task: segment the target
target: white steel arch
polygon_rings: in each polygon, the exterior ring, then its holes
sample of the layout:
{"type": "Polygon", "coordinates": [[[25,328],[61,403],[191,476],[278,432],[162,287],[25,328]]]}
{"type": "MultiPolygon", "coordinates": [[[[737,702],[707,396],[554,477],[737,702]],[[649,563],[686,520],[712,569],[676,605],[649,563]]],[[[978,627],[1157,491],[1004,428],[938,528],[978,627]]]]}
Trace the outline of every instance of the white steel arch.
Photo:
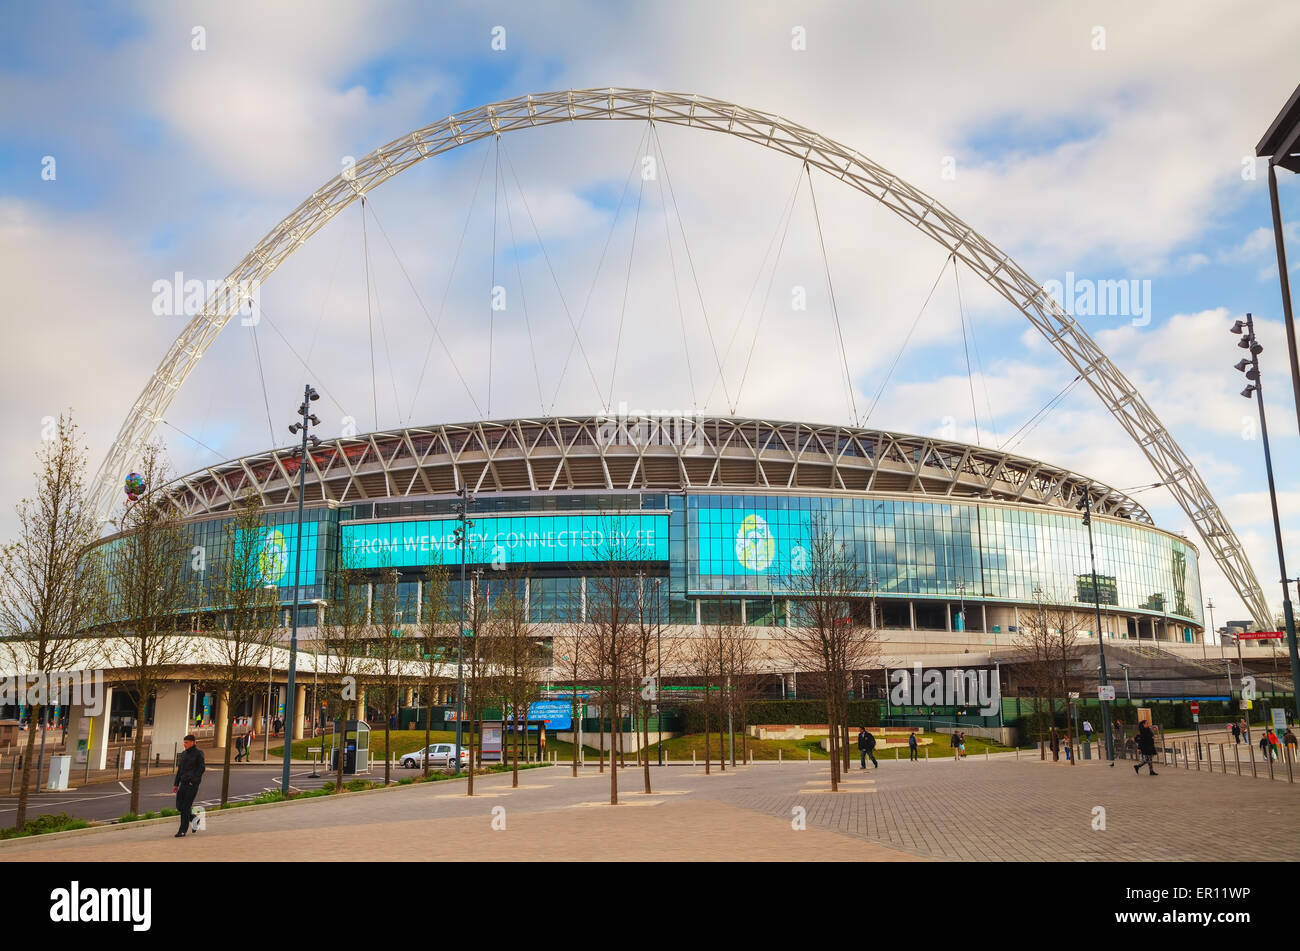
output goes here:
{"type": "MultiPolygon", "coordinates": [[[[943,246],[1021,312],[1090,386],[1141,449],[1171,491],[1259,625],[1271,626],[1267,602],[1237,537],[1193,465],[1141,395],[1072,317],[1007,255],[931,197],[856,151],[779,116],[703,96],[637,89],[609,88],[551,92],[514,98],[455,114],[383,145],[313,193],[276,226],[231,271],[224,286],[251,290],[261,285],[284,260],[343,209],[375,187],[422,160],[487,137],[534,126],[584,120],[650,121],[725,133],[792,156],[860,190],[943,246]]],[[[240,301],[219,289],[180,333],[134,404],[95,479],[92,491],[99,516],[106,522],[116,501],[120,480],[135,461],[198,360],[237,311],[240,301]]]]}

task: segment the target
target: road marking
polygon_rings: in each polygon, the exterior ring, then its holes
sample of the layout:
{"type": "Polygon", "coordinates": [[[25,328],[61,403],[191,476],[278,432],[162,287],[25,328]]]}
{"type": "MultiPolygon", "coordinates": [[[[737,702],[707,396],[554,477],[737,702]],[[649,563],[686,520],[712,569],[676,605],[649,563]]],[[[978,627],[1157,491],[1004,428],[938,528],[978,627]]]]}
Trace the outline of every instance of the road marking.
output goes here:
{"type": "Polygon", "coordinates": [[[129,793],[130,789],[125,784],[118,780],[118,785],[125,791],[129,793]]]}

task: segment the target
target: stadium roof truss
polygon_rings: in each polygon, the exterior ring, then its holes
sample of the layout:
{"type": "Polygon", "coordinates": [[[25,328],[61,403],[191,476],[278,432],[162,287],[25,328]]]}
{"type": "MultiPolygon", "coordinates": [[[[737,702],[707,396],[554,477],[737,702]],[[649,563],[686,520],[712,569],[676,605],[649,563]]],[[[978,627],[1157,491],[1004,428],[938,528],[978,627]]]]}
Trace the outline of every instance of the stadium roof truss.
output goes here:
{"type": "Polygon", "coordinates": [[[1268,627],[1270,610],[1240,543],[1195,467],[1145,400],[1077,322],[1011,258],[934,199],[860,153],[779,116],[702,96],[638,89],[609,88],[561,91],[518,97],[455,114],[381,146],[310,195],[248,253],[175,340],[133,406],[96,477],[93,489],[97,512],[106,522],[118,497],[119,482],[140,455],[186,378],[243,302],[225,288],[256,289],[290,255],[338,213],[382,183],[422,160],[485,138],[537,126],[588,120],[649,121],[728,134],[791,156],[863,192],[945,248],[1020,311],[1084,380],[1137,444],[1193,524],[1257,623],[1268,627]]]}
{"type": "MultiPolygon", "coordinates": [[[[1121,493],[1072,472],[1007,453],[931,438],[840,426],[703,416],[685,421],[629,418],[601,417],[509,420],[415,428],[328,441],[310,453],[307,501],[351,504],[368,500],[448,494],[464,483],[477,492],[606,491],[780,491],[898,493],[944,500],[982,499],[1071,509],[1080,492],[1089,490],[1095,512],[1151,525],[1147,511],[1121,493]]],[[[225,511],[242,496],[253,492],[267,506],[297,504],[298,459],[284,448],[246,457],[184,476],[174,482],[172,498],[185,517],[225,511]]]]}

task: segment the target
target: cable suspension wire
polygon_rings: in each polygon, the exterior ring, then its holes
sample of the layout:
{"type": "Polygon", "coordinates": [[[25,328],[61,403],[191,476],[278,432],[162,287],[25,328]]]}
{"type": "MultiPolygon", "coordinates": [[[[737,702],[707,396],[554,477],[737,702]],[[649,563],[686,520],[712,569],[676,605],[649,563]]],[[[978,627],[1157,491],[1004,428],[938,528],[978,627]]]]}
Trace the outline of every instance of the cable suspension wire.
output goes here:
{"type": "Polygon", "coordinates": [[[893,373],[921,319],[948,265],[948,260],[954,256],[955,252],[951,252],[945,258],[928,294],[893,360],[890,365],[884,379],[881,383],[865,416],[860,425],[865,426],[870,419],[891,378],[893,373]]]}
{"type": "MultiPolygon", "coordinates": [[[[976,436],[976,446],[981,444],[978,416],[973,384],[973,375],[970,356],[970,352],[963,306],[961,300],[959,283],[956,282],[959,318],[962,334],[971,403],[976,436]]],[[[957,265],[955,255],[952,259],[954,281],[957,282],[957,265]]]]}
{"type": "Polygon", "coordinates": [[[856,407],[856,400],[843,337],[841,323],[836,302],[822,226],[811,175],[810,165],[805,160],[804,169],[808,184],[823,260],[829,296],[840,352],[854,425],[858,426],[858,415],[856,407]]]}
{"type": "MultiPolygon", "coordinates": [[[[679,325],[683,346],[683,355],[687,372],[693,410],[698,412],[700,408],[694,379],[684,310],[675,259],[668,213],[668,207],[665,197],[662,177],[656,176],[658,187],[659,203],[661,208],[664,227],[665,241],[670,261],[675,302],[679,318],[679,325]]],[[[662,152],[656,148],[660,161],[662,161],[662,152]]],[[[656,147],[658,143],[656,136],[656,147]]]]}
{"type": "MultiPolygon", "coordinates": [[[[793,188],[785,206],[779,216],[763,255],[748,294],[734,325],[722,358],[722,363],[726,365],[745,315],[764,271],[769,256],[780,234],[783,247],[784,236],[788,231],[793,209],[802,180],[803,173],[801,167],[796,173],[793,188]],[[781,225],[785,221],[784,232],[781,225]]],[[[780,250],[773,264],[773,271],[767,287],[768,298],[765,298],[759,317],[760,327],[779,261],[780,250]]],[[[716,376],[703,404],[706,411],[711,402],[714,389],[717,384],[716,376]]],[[[755,335],[748,352],[751,358],[759,330],[756,326],[755,335]]],[[[748,360],[742,375],[741,387],[748,368],[748,360]]],[[[736,405],[739,406],[739,391],[736,397],[736,405]]],[[[736,411],[733,407],[731,411],[734,415],[736,411]]]]}
{"type": "Polygon", "coordinates": [[[545,404],[535,341],[531,326],[519,257],[518,245],[514,228],[507,185],[503,180],[502,187],[506,197],[505,208],[510,236],[512,255],[528,341],[539,401],[539,411],[545,415],[545,404]]]}
{"type": "Polygon", "coordinates": [[[497,251],[498,210],[500,191],[500,134],[495,136],[494,159],[494,181],[492,235],[492,252],[490,270],[489,317],[488,360],[487,393],[486,402],[488,418],[491,417],[494,349],[494,322],[496,302],[496,275],[497,251]]]}
{"type": "MultiPolygon", "coordinates": [[[[990,439],[995,442],[997,438],[993,420],[995,419],[991,406],[987,376],[983,366],[973,317],[969,322],[969,329],[971,346],[975,356],[975,366],[979,372],[986,405],[986,425],[990,433],[990,439]]],[[[954,261],[954,277],[956,285],[959,306],[964,310],[963,299],[960,286],[959,269],[956,265],[961,262],[954,261]]]]}
{"type": "MultiPolygon", "coordinates": [[[[599,400],[600,396],[599,386],[590,360],[580,338],[570,310],[545,244],[540,233],[508,150],[502,140],[502,151],[524,208],[559,298],[567,320],[599,400]]],[[[557,380],[557,396],[559,386],[557,380]]]]}
{"type": "MultiPolygon", "coordinates": [[[[375,308],[378,318],[381,339],[383,343],[389,370],[390,382],[393,392],[395,414],[400,425],[400,403],[396,384],[397,376],[393,362],[391,348],[386,331],[386,324],[383,314],[378,285],[378,280],[376,276],[373,289],[375,308]]],[[[370,216],[374,218],[374,211],[373,206],[363,206],[370,216]]]]}
{"type": "Polygon", "coordinates": [[[684,229],[684,224],[676,198],[666,158],[655,123],[650,122],[649,126],[657,144],[665,181],[672,204],[692,276],[715,363],[728,406],[732,403],[726,384],[721,361],[709,318],[695,264],[684,229]]]}
{"type": "Polygon", "coordinates": [[[269,407],[269,399],[261,355],[256,322],[251,325],[254,352],[260,379],[271,446],[276,444],[275,432],[269,407]]]}
{"type": "Polygon", "coordinates": [[[625,284],[620,311],[616,340],[611,369],[609,396],[605,409],[607,415],[611,410],[614,396],[616,376],[630,288],[630,281],[635,255],[639,223],[639,218],[643,199],[645,178],[642,174],[639,186],[625,278],[625,284]]]}
{"type": "Polygon", "coordinates": [[[771,293],[792,219],[798,189],[802,175],[802,170],[795,180],[795,191],[791,194],[786,211],[784,228],[781,232],[780,242],[776,251],[760,311],[742,372],[741,380],[736,393],[736,405],[731,409],[732,415],[736,413],[744,386],[746,381],[768,305],[771,299],[771,293]]]}
{"type": "Polygon", "coordinates": [[[307,353],[307,361],[311,360],[326,310],[345,249],[347,245],[348,229],[351,220],[350,216],[345,216],[340,229],[339,241],[335,260],[329,276],[329,282],[325,293],[322,298],[320,310],[307,353]]]}
{"type": "Polygon", "coordinates": [[[410,412],[406,415],[408,422],[413,419],[415,407],[435,341],[440,344],[477,414],[483,415],[468,383],[439,331],[440,325],[479,191],[486,166],[486,161],[489,153],[485,149],[484,157],[448,277],[440,303],[438,315],[436,321],[430,314],[421,296],[374,210],[371,203],[371,213],[425,317],[433,330],[413,395],[410,412]]]}
{"type": "Polygon", "coordinates": [[[1003,451],[1010,451],[1020,444],[1029,434],[1059,403],[1069,392],[1076,385],[1083,379],[1083,375],[1079,374],[1032,416],[999,448],[1003,451]],[[1023,432],[1024,434],[1018,441],[1012,442],[1023,432]]]}
{"type": "Polygon", "coordinates": [[[231,456],[219,452],[200,440],[171,423],[164,418],[161,422],[214,455],[222,462],[227,461],[231,456]]]}
{"type": "MultiPolygon", "coordinates": [[[[574,348],[580,342],[580,331],[586,317],[594,291],[626,198],[630,180],[644,151],[645,144],[650,134],[649,125],[639,139],[628,174],[624,180],[624,186],[600,255],[597,265],[575,328],[574,339],[571,343],[561,370],[552,402],[552,413],[558,397],[574,348]]],[[[608,406],[610,402],[601,395],[597,383],[597,394],[602,406],[608,406]]]]}
{"type": "Polygon", "coordinates": [[[366,199],[364,194],[360,200],[363,242],[363,262],[365,274],[365,282],[368,324],[370,365],[372,388],[372,403],[374,419],[374,430],[378,431],[379,425],[377,402],[377,380],[375,368],[374,338],[373,327],[373,315],[371,310],[370,279],[368,245],[368,239],[366,229],[366,199]]]}
{"type": "MultiPolygon", "coordinates": [[[[314,385],[322,395],[329,399],[336,407],[342,416],[352,416],[341,403],[328,389],[321,379],[316,375],[317,371],[307,363],[294,347],[287,337],[279,329],[261,304],[257,303],[254,298],[254,306],[258,307],[259,321],[264,319],[303,368],[310,378],[314,379],[314,385]]],[[[272,445],[276,445],[273,433],[272,438],[272,445]]]]}

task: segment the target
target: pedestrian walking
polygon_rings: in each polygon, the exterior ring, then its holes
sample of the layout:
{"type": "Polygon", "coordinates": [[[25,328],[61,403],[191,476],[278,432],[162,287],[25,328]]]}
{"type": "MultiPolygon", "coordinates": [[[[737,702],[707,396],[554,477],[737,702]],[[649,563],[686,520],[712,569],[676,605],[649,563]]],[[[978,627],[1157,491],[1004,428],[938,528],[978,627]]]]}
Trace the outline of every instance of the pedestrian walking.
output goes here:
{"type": "Polygon", "coordinates": [[[1071,736],[1067,731],[1064,738],[1064,751],[1067,762],[1072,762],[1072,755],[1071,736]]]}
{"type": "Polygon", "coordinates": [[[175,837],[184,837],[193,821],[192,808],[205,767],[205,761],[202,752],[196,747],[196,737],[192,734],[187,734],[183,740],[184,749],[177,758],[177,768],[174,780],[173,791],[176,795],[176,806],[180,813],[180,825],[175,837]]]}
{"type": "Polygon", "coordinates": [[[1089,720],[1085,719],[1082,726],[1085,737],[1085,742],[1091,743],[1091,738],[1093,731],[1093,727],[1089,720]]]}
{"type": "Polygon", "coordinates": [[[1283,736],[1283,740],[1292,760],[1294,760],[1297,752],[1297,737],[1292,727],[1288,726],[1283,736]]]}
{"type": "Polygon", "coordinates": [[[256,730],[253,726],[250,719],[249,731],[245,734],[245,750],[246,762],[251,762],[253,743],[257,735],[256,730]]]}
{"type": "Polygon", "coordinates": [[[966,755],[966,734],[964,730],[958,734],[958,755],[964,758],[966,755]]]}
{"type": "Polygon", "coordinates": [[[241,762],[245,754],[247,743],[245,735],[238,735],[235,739],[235,747],[236,753],[235,758],[235,762],[241,762]]]}
{"type": "Polygon", "coordinates": [[[909,735],[909,761],[919,761],[918,750],[918,743],[915,732],[911,732],[909,735]]]}
{"type": "Polygon", "coordinates": [[[1274,730],[1270,727],[1266,736],[1269,746],[1269,751],[1273,760],[1280,759],[1281,748],[1279,740],[1274,730]]]}
{"type": "Polygon", "coordinates": [[[1154,734],[1145,721],[1141,721],[1138,728],[1137,747],[1140,757],[1139,762],[1134,765],[1135,774],[1139,773],[1142,766],[1146,765],[1149,770],[1149,774],[1153,776],[1158,775],[1154,770],[1153,761],[1156,754],[1156,747],[1154,734]]]}
{"type": "Polygon", "coordinates": [[[1270,747],[1268,741],[1268,737],[1266,734],[1261,736],[1258,744],[1262,755],[1267,760],[1270,755],[1270,747]]]}
{"type": "Polygon", "coordinates": [[[280,736],[283,728],[283,723],[282,718],[276,717],[273,722],[273,730],[272,737],[280,736]]]}
{"type": "Polygon", "coordinates": [[[1240,744],[1241,740],[1241,729],[1238,723],[1234,722],[1231,729],[1235,744],[1240,744]]]}
{"type": "Polygon", "coordinates": [[[1244,738],[1244,742],[1248,744],[1251,742],[1249,724],[1245,718],[1241,718],[1239,722],[1240,729],[1244,738]]]}
{"type": "Polygon", "coordinates": [[[866,769],[866,760],[870,757],[874,768],[878,768],[879,765],[874,755],[874,749],[876,745],[876,738],[863,726],[858,735],[858,744],[861,755],[861,769],[866,769]]]}

